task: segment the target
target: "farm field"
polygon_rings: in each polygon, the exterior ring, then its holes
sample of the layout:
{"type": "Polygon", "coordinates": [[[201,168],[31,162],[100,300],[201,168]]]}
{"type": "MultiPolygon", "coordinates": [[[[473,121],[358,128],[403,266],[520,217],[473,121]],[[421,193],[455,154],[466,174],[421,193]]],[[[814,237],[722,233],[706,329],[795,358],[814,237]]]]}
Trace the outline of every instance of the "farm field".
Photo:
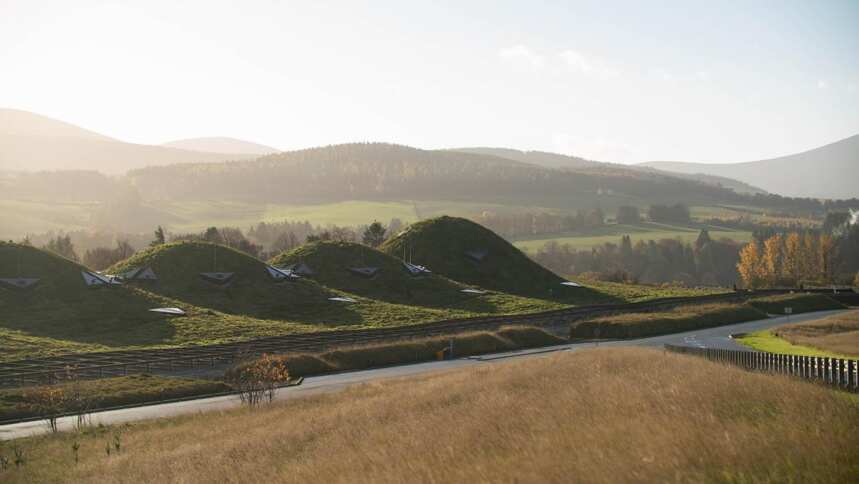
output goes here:
{"type": "Polygon", "coordinates": [[[36,201],[0,200],[0,240],[17,239],[28,233],[37,233],[49,231],[60,231],[77,230],[85,228],[89,225],[91,212],[99,205],[95,202],[59,202],[55,203],[36,201]]]}
{"type": "Polygon", "coordinates": [[[26,464],[1,471],[4,482],[225,482],[238,475],[253,482],[558,482],[574,477],[586,482],[852,482],[859,474],[853,450],[859,446],[857,401],[832,390],[781,376],[753,373],[692,357],[645,349],[596,349],[453,371],[429,376],[363,385],[337,393],[217,413],[193,415],[119,427],[106,427],[0,443],[0,455],[13,456],[13,446],[26,455],[26,464]],[[105,444],[121,443],[121,450],[106,456],[105,444]],[[72,446],[78,444],[79,463],[75,464],[72,446]]]}
{"type": "Polygon", "coordinates": [[[556,235],[538,236],[531,238],[516,238],[514,244],[521,250],[534,253],[549,241],[554,241],[560,244],[568,244],[579,250],[585,250],[608,243],[619,244],[622,235],[629,235],[633,244],[639,241],[666,239],[680,240],[685,243],[691,243],[696,240],[701,229],[706,228],[713,239],[728,238],[738,242],[745,242],[751,239],[751,232],[710,225],[694,223],[689,225],[674,225],[657,223],[643,222],[635,225],[627,224],[612,224],[596,229],[556,235]]]}

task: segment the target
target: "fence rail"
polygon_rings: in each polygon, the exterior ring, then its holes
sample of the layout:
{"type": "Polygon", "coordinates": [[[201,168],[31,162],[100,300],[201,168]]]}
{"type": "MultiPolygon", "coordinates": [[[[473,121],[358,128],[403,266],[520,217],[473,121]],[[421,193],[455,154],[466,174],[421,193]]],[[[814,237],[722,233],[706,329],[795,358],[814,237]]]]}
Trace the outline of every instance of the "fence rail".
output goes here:
{"type": "Polygon", "coordinates": [[[13,387],[54,382],[62,378],[70,367],[77,377],[94,379],[145,371],[169,372],[182,369],[233,362],[239,358],[265,353],[308,351],[319,351],[331,347],[452,334],[467,331],[495,329],[507,325],[562,326],[582,318],[616,313],[649,311],[686,304],[744,300],[748,298],[793,292],[787,288],[774,290],[741,291],[694,297],[673,297],[635,303],[582,306],[527,314],[505,315],[457,319],[419,324],[403,327],[384,328],[369,330],[346,330],[305,333],[261,338],[242,342],[160,349],[113,351],[71,354],[6,362],[0,362],[0,387],[13,387]]]}
{"type": "Polygon", "coordinates": [[[711,361],[733,365],[748,370],[787,375],[817,382],[851,392],[859,392],[859,360],[826,357],[804,356],[752,351],[694,347],[671,345],[665,345],[666,349],[675,353],[688,354],[703,357],[711,361]]]}

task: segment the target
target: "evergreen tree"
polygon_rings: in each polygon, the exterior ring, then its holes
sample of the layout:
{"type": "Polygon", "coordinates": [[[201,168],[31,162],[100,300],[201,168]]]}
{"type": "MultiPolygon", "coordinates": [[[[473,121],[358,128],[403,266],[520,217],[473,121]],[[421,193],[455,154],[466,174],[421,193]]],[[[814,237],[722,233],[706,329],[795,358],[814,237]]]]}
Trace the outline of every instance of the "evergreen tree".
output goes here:
{"type": "Polygon", "coordinates": [[[154,240],[150,244],[150,246],[156,246],[164,244],[166,241],[165,233],[162,227],[159,225],[154,233],[154,240]]]}
{"type": "Polygon", "coordinates": [[[44,248],[45,249],[67,258],[76,262],[79,261],[78,256],[75,251],[74,246],[69,235],[58,236],[50,240],[44,248]]]}
{"type": "Polygon", "coordinates": [[[386,228],[378,221],[374,221],[364,231],[362,239],[363,243],[371,247],[379,247],[385,239],[386,228]]]}

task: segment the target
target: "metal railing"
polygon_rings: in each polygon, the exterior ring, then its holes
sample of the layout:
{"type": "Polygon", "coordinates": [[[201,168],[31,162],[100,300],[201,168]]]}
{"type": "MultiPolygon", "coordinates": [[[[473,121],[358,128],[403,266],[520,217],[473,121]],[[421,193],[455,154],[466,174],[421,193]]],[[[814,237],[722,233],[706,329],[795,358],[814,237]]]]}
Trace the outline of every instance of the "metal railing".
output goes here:
{"type": "Polygon", "coordinates": [[[665,345],[666,350],[682,354],[688,354],[706,358],[711,361],[728,364],[752,371],[758,371],[775,374],[782,374],[813,381],[851,392],[859,392],[859,360],[846,358],[838,358],[794,355],[742,350],[736,350],[669,345],[665,345]]]}

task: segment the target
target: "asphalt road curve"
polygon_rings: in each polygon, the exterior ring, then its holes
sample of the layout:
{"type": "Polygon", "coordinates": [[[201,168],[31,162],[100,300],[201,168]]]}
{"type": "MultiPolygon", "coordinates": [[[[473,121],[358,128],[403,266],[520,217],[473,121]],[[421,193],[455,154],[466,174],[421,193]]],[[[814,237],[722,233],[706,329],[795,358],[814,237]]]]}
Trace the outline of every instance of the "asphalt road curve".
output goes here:
{"type": "MultiPolygon", "coordinates": [[[[306,378],[302,385],[278,390],[275,400],[286,400],[339,391],[353,385],[386,379],[415,377],[432,372],[489,364],[515,358],[538,357],[554,353],[596,347],[642,346],[659,347],[668,344],[727,349],[749,349],[731,340],[730,334],[758,331],[790,322],[798,322],[818,319],[844,311],[836,310],[777,317],[744,323],[660,336],[632,340],[577,343],[441,361],[437,361],[376,369],[347,372],[306,378]]],[[[232,395],[98,412],[91,414],[91,425],[107,425],[204,412],[230,409],[241,405],[238,396],[232,395]]],[[[47,433],[49,429],[44,421],[37,421],[0,426],[0,441],[47,433]]],[[[72,430],[76,422],[76,417],[66,417],[58,421],[59,430],[72,430]]]]}

